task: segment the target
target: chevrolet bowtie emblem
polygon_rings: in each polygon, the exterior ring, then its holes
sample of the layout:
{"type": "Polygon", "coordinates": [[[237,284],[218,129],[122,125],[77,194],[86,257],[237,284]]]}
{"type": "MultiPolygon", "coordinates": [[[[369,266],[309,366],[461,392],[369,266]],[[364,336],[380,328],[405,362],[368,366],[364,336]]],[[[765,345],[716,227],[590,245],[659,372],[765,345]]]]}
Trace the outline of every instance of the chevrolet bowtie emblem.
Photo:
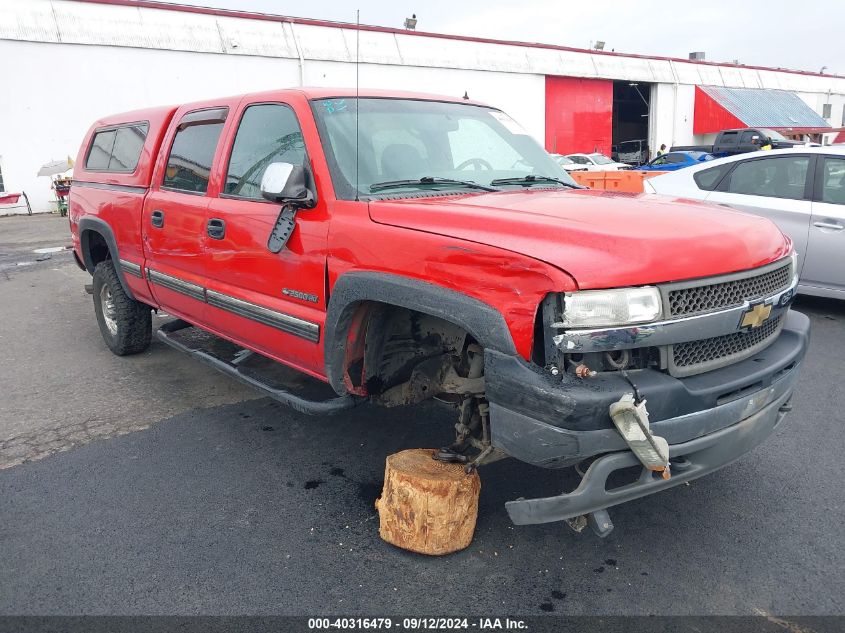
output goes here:
{"type": "Polygon", "coordinates": [[[742,318],[740,326],[743,328],[748,328],[753,329],[761,326],[770,316],[772,308],[771,304],[768,305],[760,303],[755,305],[745,312],[742,318]]]}

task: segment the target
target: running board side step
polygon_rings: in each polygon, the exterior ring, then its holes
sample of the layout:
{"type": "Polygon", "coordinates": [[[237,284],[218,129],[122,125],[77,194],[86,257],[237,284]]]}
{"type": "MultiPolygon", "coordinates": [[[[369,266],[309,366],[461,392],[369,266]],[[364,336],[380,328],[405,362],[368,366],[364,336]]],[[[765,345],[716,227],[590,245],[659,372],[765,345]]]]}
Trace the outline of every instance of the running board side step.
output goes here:
{"type": "Polygon", "coordinates": [[[161,325],[156,332],[156,338],[173,348],[189,355],[201,362],[263,393],[277,401],[307,415],[332,415],[352,408],[366,400],[352,395],[347,395],[320,401],[307,399],[285,390],[267,384],[255,376],[247,374],[238,364],[250,353],[238,356],[232,361],[223,360],[201,349],[194,349],[176,339],[173,334],[181,330],[194,327],[191,323],[178,319],[161,325]]]}

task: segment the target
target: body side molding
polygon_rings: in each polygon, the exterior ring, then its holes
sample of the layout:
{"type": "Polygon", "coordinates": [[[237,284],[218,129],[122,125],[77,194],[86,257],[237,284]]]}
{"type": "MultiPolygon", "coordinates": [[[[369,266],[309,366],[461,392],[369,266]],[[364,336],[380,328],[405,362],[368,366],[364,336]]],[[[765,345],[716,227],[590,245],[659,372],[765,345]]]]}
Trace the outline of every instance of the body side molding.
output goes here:
{"type": "Polygon", "coordinates": [[[185,295],[207,304],[256,322],[315,343],[319,342],[320,334],[320,325],[297,317],[228,295],[153,269],[148,266],[146,270],[147,279],[151,283],[185,295]]]}

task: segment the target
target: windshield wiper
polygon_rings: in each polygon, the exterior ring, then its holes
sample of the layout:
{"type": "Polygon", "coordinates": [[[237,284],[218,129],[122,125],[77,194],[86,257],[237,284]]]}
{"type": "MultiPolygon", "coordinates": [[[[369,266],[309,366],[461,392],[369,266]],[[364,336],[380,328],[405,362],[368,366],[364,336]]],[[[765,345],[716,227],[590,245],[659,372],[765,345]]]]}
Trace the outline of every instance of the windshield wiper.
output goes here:
{"type": "Polygon", "coordinates": [[[500,191],[495,188],[468,181],[434,177],[423,177],[419,179],[411,179],[381,182],[370,185],[369,190],[372,193],[389,189],[423,185],[460,185],[469,188],[491,192],[500,191]]]}
{"type": "Polygon", "coordinates": [[[586,187],[574,183],[570,183],[556,178],[539,175],[528,175],[524,177],[519,177],[495,179],[491,183],[491,185],[503,185],[520,184],[529,185],[535,183],[554,182],[573,189],[585,189],[586,187]]]}

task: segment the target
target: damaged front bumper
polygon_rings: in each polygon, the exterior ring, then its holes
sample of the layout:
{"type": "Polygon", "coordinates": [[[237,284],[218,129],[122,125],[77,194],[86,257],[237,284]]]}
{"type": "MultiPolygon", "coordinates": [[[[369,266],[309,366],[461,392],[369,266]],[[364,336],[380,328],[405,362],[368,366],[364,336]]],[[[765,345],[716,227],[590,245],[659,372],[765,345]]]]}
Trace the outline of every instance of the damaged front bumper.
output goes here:
{"type": "Polygon", "coordinates": [[[765,349],[736,364],[687,378],[675,378],[653,369],[628,372],[649,405],[652,432],[668,440],[672,477],[667,480],[645,468],[635,481],[608,490],[608,480],[614,472],[641,464],[610,420],[609,406],[632,388],[618,372],[602,374],[586,381],[569,376],[551,377],[518,358],[489,352],[485,355],[492,444],[515,458],[543,467],[558,468],[594,458],[578,487],[572,492],[542,499],[521,499],[505,504],[511,519],[516,524],[543,523],[596,515],[609,507],[694,479],[723,467],[760,444],[775,429],[787,411],[797,373],[809,342],[809,320],[803,315],[790,310],[778,339],[765,349]]]}

